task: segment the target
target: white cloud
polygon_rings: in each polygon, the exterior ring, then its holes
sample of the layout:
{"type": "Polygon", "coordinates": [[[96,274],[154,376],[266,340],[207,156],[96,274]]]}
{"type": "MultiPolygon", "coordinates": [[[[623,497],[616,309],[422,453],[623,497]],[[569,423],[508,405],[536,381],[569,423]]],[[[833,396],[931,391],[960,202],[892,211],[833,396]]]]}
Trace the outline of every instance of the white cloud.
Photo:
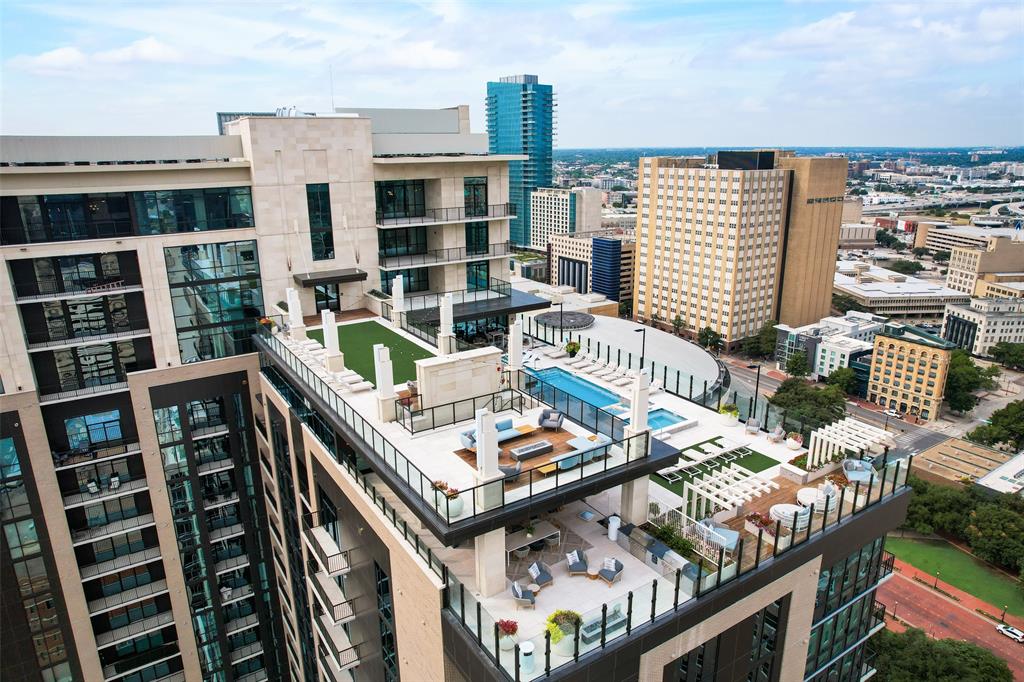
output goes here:
{"type": "Polygon", "coordinates": [[[60,47],[37,55],[19,55],[10,59],[8,63],[10,68],[40,75],[56,76],[61,75],[84,74],[103,65],[131,65],[165,63],[176,63],[184,61],[183,53],[150,36],[133,42],[123,47],[88,53],[75,46],[60,47]]]}

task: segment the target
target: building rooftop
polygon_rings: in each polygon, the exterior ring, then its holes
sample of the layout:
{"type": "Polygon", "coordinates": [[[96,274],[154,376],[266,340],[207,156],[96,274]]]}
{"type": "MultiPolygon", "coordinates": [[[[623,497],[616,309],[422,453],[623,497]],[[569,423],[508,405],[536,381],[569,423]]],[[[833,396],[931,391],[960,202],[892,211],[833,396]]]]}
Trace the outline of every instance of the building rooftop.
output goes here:
{"type": "Polygon", "coordinates": [[[992,470],[987,474],[978,479],[976,483],[981,486],[998,492],[1024,495],[1024,452],[1020,452],[1015,456],[992,470]]]}
{"type": "MultiPolygon", "coordinates": [[[[978,481],[1001,467],[1012,459],[1012,455],[960,438],[950,438],[919,453],[914,459],[913,470],[915,474],[931,482],[947,484],[958,483],[965,479],[978,481]]],[[[1024,459],[1019,462],[1024,470],[1024,459]]]]}
{"type": "Polygon", "coordinates": [[[946,287],[940,283],[917,278],[858,261],[838,261],[834,281],[834,288],[868,299],[874,298],[887,299],[896,297],[907,298],[923,298],[952,297],[967,300],[968,295],[946,287]]]}

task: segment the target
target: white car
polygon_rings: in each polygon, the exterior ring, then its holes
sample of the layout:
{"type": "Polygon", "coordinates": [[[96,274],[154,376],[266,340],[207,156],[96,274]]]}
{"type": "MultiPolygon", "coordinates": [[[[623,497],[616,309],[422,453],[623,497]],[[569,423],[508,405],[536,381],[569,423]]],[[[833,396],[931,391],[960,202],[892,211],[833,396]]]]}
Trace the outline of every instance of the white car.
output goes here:
{"type": "Polygon", "coordinates": [[[1002,624],[996,626],[997,631],[1019,643],[1024,643],[1024,634],[1021,630],[1011,626],[1002,624]]]}
{"type": "Polygon", "coordinates": [[[895,410],[890,409],[885,411],[884,414],[891,418],[900,419],[904,416],[895,410]]]}

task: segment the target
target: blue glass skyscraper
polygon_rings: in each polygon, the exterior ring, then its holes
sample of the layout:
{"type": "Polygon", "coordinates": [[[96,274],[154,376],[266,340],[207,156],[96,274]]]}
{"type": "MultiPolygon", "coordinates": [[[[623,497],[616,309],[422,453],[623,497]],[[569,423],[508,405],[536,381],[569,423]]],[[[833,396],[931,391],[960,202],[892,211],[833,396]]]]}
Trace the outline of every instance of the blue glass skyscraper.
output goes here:
{"type": "Polygon", "coordinates": [[[498,82],[488,82],[486,107],[490,154],[522,154],[530,157],[524,161],[514,161],[509,164],[509,185],[510,201],[516,205],[517,217],[510,222],[510,240],[516,245],[528,245],[530,241],[530,193],[539,187],[550,187],[552,183],[552,161],[554,112],[555,104],[552,85],[540,84],[536,75],[514,75],[500,78],[498,82]]]}

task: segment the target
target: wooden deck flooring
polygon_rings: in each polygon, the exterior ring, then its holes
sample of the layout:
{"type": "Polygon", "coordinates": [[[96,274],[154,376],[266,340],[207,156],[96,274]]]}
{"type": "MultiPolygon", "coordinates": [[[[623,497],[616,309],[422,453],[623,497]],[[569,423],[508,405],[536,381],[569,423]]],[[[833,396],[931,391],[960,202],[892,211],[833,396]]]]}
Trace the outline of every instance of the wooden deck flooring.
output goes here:
{"type": "MultiPolygon", "coordinates": [[[[338,323],[365,319],[372,319],[377,317],[377,314],[364,308],[335,312],[335,318],[338,323]]],[[[321,318],[319,314],[314,315],[307,315],[303,317],[303,323],[307,326],[319,326],[321,323],[321,318]]]]}

